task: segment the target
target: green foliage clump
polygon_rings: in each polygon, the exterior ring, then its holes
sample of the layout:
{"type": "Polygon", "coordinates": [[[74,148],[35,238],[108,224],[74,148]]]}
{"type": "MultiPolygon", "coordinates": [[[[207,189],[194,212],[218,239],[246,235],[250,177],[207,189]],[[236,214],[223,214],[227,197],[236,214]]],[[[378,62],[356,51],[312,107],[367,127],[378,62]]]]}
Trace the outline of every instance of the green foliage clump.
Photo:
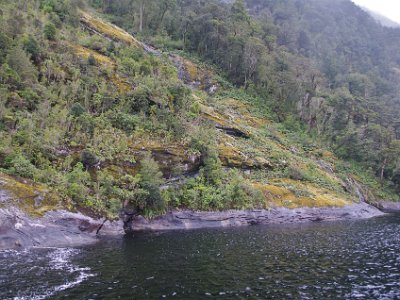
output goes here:
{"type": "Polygon", "coordinates": [[[77,204],[83,206],[88,204],[87,202],[89,198],[89,192],[88,185],[90,181],[90,175],[85,171],[82,163],[77,163],[71,171],[65,175],[65,189],[62,191],[77,204]]]}
{"type": "Polygon", "coordinates": [[[38,171],[34,165],[23,155],[19,153],[15,154],[7,157],[5,161],[5,165],[8,169],[9,173],[17,175],[23,177],[31,179],[35,179],[38,173],[38,171]]]}
{"type": "Polygon", "coordinates": [[[19,47],[14,47],[9,53],[6,58],[6,62],[9,69],[6,69],[6,72],[8,79],[17,77],[15,75],[11,75],[14,71],[23,84],[27,85],[32,84],[36,81],[38,73],[37,69],[33,65],[25,51],[19,47]]]}
{"type": "Polygon", "coordinates": [[[43,31],[45,38],[51,41],[54,41],[56,38],[57,30],[54,24],[52,23],[47,23],[44,27],[43,31]]]}
{"type": "Polygon", "coordinates": [[[67,22],[72,24],[77,25],[79,21],[78,13],[77,12],[77,8],[82,8],[83,4],[82,0],[40,0],[40,7],[42,11],[48,14],[55,14],[59,18],[61,22],[67,22]]]}
{"type": "Polygon", "coordinates": [[[171,208],[187,208],[195,210],[211,211],[215,210],[232,209],[240,209],[265,208],[265,202],[263,194],[251,186],[242,176],[238,171],[233,170],[223,174],[219,186],[208,182],[206,177],[202,173],[196,178],[190,179],[178,188],[171,188],[163,192],[164,197],[171,208]]]}
{"type": "Polygon", "coordinates": [[[27,36],[25,36],[22,42],[23,44],[23,49],[28,53],[29,53],[34,61],[37,61],[39,57],[40,53],[40,48],[38,43],[36,39],[30,34],[27,36]]]}
{"type": "Polygon", "coordinates": [[[95,66],[97,63],[96,59],[93,54],[90,54],[88,58],[88,64],[91,66],[95,66]]]}
{"type": "Polygon", "coordinates": [[[99,161],[95,154],[88,150],[83,150],[85,151],[82,151],[80,159],[82,164],[87,168],[89,168],[95,166],[99,161]]]}
{"type": "Polygon", "coordinates": [[[160,170],[157,162],[152,158],[150,154],[146,154],[144,158],[141,161],[141,165],[139,173],[139,184],[141,188],[145,191],[145,195],[138,201],[138,205],[143,211],[150,210],[162,211],[165,208],[163,199],[160,188],[164,181],[162,174],[160,170]]]}
{"type": "Polygon", "coordinates": [[[74,103],[70,109],[70,115],[74,117],[78,117],[82,115],[86,112],[85,108],[79,103],[74,103]]]}

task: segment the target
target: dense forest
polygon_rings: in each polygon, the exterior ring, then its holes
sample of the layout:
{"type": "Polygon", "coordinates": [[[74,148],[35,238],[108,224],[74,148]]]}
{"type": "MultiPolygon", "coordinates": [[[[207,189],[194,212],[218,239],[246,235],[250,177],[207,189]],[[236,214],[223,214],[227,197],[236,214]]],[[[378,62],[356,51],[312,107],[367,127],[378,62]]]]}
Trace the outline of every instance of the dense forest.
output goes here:
{"type": "Polygon", "coordinates": [[[20,179],[24,178],[46,187],[50,203],[71,208],[86,208],[115,218],[121,206],[132,206],[148,215],[156,214],[170,208],[189,208],[203,210],[280,206],[286,207],[332,205],[357,198],[361,189],[365,199],[372,202],[380,199],[397,200],[400,189],[400,115],[399,83],[400,61],[400,29],[382,27],[367,13],[348,0],[250,0],[246,1],[192,0],[42,0],[18,1],[4,0],[0,7],[0,171],[20,179]]]}

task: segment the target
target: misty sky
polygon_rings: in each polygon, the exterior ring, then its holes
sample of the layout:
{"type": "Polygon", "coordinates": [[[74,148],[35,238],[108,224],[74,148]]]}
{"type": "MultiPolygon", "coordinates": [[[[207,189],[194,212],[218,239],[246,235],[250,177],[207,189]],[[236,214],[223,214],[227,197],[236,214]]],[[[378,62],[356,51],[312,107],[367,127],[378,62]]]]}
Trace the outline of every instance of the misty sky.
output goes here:
{"type": "Polygon", "coordinates": [[[400,1],[398,0],[351,0],[355,3],[359,5],[363,6],[381,14],[398,23],[400,23],[400,1]]]}

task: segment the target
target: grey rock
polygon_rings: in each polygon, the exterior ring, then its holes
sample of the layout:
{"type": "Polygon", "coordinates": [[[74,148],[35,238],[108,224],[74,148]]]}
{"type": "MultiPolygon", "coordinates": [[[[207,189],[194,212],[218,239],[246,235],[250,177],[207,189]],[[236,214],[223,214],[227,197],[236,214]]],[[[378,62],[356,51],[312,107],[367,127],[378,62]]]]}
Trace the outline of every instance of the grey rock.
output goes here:
{"type": "Polygon", "coordinates": [[[92,243],[96,241],[99,235],[108,235],[123,234],[123,226],[122,222],[112,222],[102,219],[96,220],[78,213],[73,213],[65,211],[53,211],[48,213],[42,218],[36,218],[29,216],[16,208],[12,207],[5,209],[0,209],[0,249],[27,248],[38,246],[43,247],[67,247],[92,243]],[[98,234],[98,228],[103,224],[98,234]]]}

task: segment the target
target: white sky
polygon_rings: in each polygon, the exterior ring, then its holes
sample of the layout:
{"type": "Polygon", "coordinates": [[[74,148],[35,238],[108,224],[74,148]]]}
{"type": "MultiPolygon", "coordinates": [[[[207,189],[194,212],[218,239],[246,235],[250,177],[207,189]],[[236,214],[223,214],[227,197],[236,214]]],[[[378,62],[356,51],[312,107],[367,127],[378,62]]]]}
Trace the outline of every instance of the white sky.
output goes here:
{"type": "Polygon", "coordinates": [[[381,14],[398,23],[400,23],[400,1],[398,0],[351,0],[355,3],[359,5],[363,6],[381,14]]]}

